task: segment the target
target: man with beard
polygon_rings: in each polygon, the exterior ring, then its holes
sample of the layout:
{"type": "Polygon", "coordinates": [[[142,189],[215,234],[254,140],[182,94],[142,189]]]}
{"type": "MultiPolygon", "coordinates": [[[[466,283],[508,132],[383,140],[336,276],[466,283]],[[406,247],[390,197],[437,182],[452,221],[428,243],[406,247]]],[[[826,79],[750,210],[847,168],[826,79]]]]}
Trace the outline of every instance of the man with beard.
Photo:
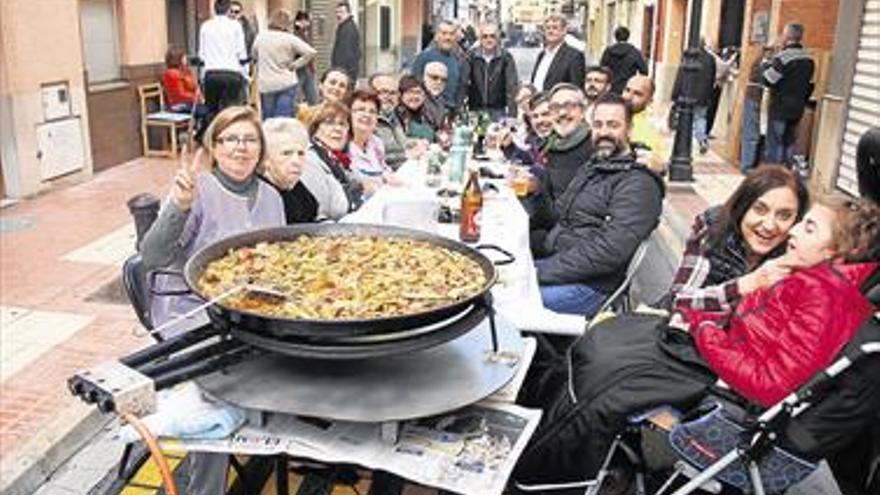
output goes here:
{"type": "Polygon", "coordinates": [[[629,103],[633,113],[633,121],[631,137],[631,143],[640,160],[656,172],[663,173],[665,160],[670,156],[670,151],[663,137],[654,125],[649,120],[649,109],[652,102],[655,89],[654,82],[646,75],[635,75],[627,82],[622,97],[629,103]]]}
{"type": "Polygon", "coordinates": [[[587,107],[586,115],[588,119],[592,112],[593,107],[597,99],[611,89],[613,74],[609,68],[602,66],[592,66],[587,69],[585,76],[584,91],[586,97],[587,107]]]}
{"type": "Polygon", "coordinates": [[[531,246],[536,253],[535,265],[544,306],[558,312],[592,316],[609,293],[622,282],[629,261],[641,242],[647,238],[656,226],[661,213],[664,190],[662,179],[648,168],[636,162],[629,140],[632,123],[632,113],[628,103],[615,93],[608,93],[598,99],[591,120],[591,140],[594,153],[590,160],[581,164],[571,182],[553,206],[554,225],[540,246],[531,246]]]}

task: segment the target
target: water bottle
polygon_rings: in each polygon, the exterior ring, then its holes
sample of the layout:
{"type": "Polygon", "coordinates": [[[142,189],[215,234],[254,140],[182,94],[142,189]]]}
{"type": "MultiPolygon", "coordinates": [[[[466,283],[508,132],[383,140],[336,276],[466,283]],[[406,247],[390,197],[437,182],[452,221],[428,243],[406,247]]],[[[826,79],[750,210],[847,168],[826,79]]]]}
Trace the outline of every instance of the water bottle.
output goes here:
{"type": "Polygon", "coordinates": [[[468,158],[470,151],[470,128],[460,124],[455,126],[452,141],[450,153],[449,181],[456,184],[460,184],[463,180],[468,158]]]}

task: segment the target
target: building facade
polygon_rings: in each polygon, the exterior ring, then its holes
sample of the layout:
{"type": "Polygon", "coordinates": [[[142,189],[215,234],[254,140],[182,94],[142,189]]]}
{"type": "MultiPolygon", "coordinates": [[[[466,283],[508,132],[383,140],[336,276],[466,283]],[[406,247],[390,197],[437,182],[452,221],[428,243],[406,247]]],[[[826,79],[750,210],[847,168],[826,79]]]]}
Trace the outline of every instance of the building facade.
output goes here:
{"type": "MultiPolygon", "coordinates": [[[[36,194],[54,184],[61,176],[80,181],[93,173],[141,156],[139,85],[158,82],[164,69],[164,54],[171,43],[194,55],[198,52],[198,26],[212,15],[213,0],[51,0],[52,9],[45,8],[47,0],[3,0],[0,4],[0,195],[15,198],[36,194]]],[[[362,29],[363,74],[398,70],[404,60],[413,56],[421,47],[422,26],[429,18],[430,0],[351,0],[352,9],[362,29]]],[[[336,25],[334,11],[339,0],[241,0],[245,13],[258,30],[266,28],[268,15],[277,8],[308,11],[312,14],[319,72],[327,67],[336,25]]]]}

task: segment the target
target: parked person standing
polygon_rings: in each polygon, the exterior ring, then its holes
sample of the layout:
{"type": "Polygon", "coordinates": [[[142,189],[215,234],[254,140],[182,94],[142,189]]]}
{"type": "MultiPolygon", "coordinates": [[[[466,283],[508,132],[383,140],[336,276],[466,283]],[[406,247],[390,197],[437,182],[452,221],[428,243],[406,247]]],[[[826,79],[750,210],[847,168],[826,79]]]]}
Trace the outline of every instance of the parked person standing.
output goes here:
{"type": "Polygon", "coordinates": [[[495,120],[504,115],[516,115],[517,107],[515,97],[515,93],[518,83],[516,64],[511,54],[500,45],[500,31],[496,23],[485,23],[480,26],[479,33],[479,45],[469,53],[470,77],[468,88],[468,104],[471,111],[489,112],[491,118],[495,120]]]}
{"type": "Polygon", "coordinates": [[[679,68],[672,94],[673,101],[677,101],[683,96],[684,78],[689,78],[690,92],[689,96],[693,99],[693,137],[697,140],[700,154],[705,154],[708,150],[708,135],[707,122],[708,112],[712,97],[713,89],[715,85],[716,67],[715,57],[709,51],[703,39],[698,52],[699,69],[694,73],[686,72],[682,64],[679,68]]]}
{"type": "Polygon", "coordinates": [[[465,72],[464,62],[458,56],[455,51],[456,43],[456,25],[447,20],[443,20],[438,25],[435,32],[434,45],[419,53],[413,63],[411,73],[413,75],[421,80],[425,80],[425,68],[429,62],[441,62],[447,68],[447,80],[443,95],[443,99],[448,107],[456,108],[462,103],[467,89],[463,87],[466,83],[466,79],[462,79],[465,72]]]}
{"type": "Polygon", "coordinates": [[[351,9],[347,1],[342,1],[337,4],[335,12],[336,15],[337,25],[331,57],[331,66],[344,68],[349,76],[353,81],[357,79],[359,72],[359,65],[361,57],[360,34],[352,14],[351,9]]]}
{"type": "Polygon", "coordinates": [[[257,85],[260,96],[262,116],[264,120],[273,117],[293,117],[296,113],[296,98],[298,86],[297,72],[311,62],[317,52],[303,40],[289,32],[291,24],[291,13],[285,9],[278,9],[272,13],[267,30],[257,35],[252,52],[257,62],[257,85]]]}
{"type": "MultiPolygon", "coordinates": [[[[318,97],[316,85],[316,70],[313,58],[306,66],[297,70],[297,76],[300,90],[298,92],[301,99],[310,105],[314,105],[318,101],[318,97]]],[[[308,12],[300,10],[296,13],[294,21],[294,34],[313,47],[311,21],[308,12]]]]}
{"type": "Polygon", "coordinates": [[[648,75],[648,68],[645,59],[639,50],[628,42],[630,30],[623,26],[619,26],[614,32],[616,43],[606,48],[601,56],[600,65],[608,67],[613,72],[612,91],[622,96],[623,91],[631,77],[637,74],[648,75]]]}
{"type": "Polygon", "coordinates": [[[585,62],[583,53],[565,43],[564,38],[566,34],[567,19],[559,14],[551,14],[545,20],[543,26],[544,46],[536,61],[531,77],[531,81],[538,91],[548,91],[558,84],[564,82],[572,84],[580,88],[584,85],[585,62]]]}
{"type": "Polygon", "coordinates": [[[813,91],[812,77],[814,72],[815,64],[803,46],[804,26],[798,23],[789,23],[784,28],[779,41],[780,51],[767,63],[763,66],[763,80],[770,90],[770,95],[765,153],[765,161],[772,163],[792,163],[793,152],[792,147],[795,136],[795,130],[804,112],[805,106],[813,91]]]}
{"type": "Polygon", "coordinates": [[[227,15],[230,7],[229,0],[217,0],[214,5],[214,17],[204,22],[200,29],[199,56],[204,64],[204,92],[205,102],[208,108],[208,123],[224,108],[242,102],[242,92],[245,85],[242,68],[247,59],[247,54],[243,30],[238,22],[227,15]]]}
{"type": "Polygon", "coordinates": [[[767,63],[772,52],[772,47],[764,47],[762,56],[757,57],[750,68],[743,106],[740,159],[740,168],[744,173],[757,165],[758,159],[759,144],[761,135],[761,108],[764,95],[763,74],[763,66],[767,63]]]}
{"type": "Polygon", "coordinates": [[[588,120],[592,111],[592,107],[598,98],[610,90],[612,85],[613,75],[609,68],[602,66],[592,66],[587,69],[585,74],[584,91],[587,107],[586,115],[588,120]]]}

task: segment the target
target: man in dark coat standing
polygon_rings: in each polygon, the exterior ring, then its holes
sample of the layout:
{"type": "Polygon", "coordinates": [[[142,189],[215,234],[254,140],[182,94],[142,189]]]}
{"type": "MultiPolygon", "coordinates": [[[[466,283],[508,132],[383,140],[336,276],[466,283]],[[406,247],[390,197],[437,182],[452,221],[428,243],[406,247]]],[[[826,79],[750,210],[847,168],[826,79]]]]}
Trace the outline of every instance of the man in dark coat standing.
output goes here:
{"type": "MultiPolygon", "coordinates": [[[[698,142],[700,154],[705,154],[708,150],[708,136],[709,122],[707,118],[715,84],[716,64],[715,58],[708,50],[703,39],[698,54],[699,70],[690,75],[690,95],[694,101],[693,136],[698,142]]],[[[673,101],[677,102],[683,95],[684,78],[689,76],[683,69],[683,64],[679,68],[672,92],[673,101]]]]}
{"type": "Polygon", "coordinates": [[[345,69],[352,80],[356,80],[359,73],[359,64],[361,56],[360,39],[360,35],[356,24],[355,23],[348,3],[344,1],[338,3],[336,9],[337,26],[331,58],[331,66],[345,69]]]}
{"type": "Polygon", "coordinates": [[[470,73],[470,80],[468,86],[468,103],[471,110],[490,112],[493,121],[506,114],[512,116],[516,115],[517,108],[514,96],[518,83],[516,64],[511,54],[500,45],[500,32],[498,26],[492,23],[487,23],[480,26],[479,33],[479,45],[469,53],[470,73]]]}
{"type": "Polygon", "coordinates": [[[614,32],[616,43],[606,48],[601,57],[600,65],[610,68],[613,72],[612,91],[617,94],[621,95],[629,79],[637,73],[648,75],[648,68],[646,62],[640,51],[628,42],[630,32],[626,27],[620,26],[614,32]]]}
{"type": "Polygon", "coordinates": [[[567,20],[559,14],[550,14],[543,23],[544,46],[536,61],[531,77],[531,81],[538,91],[548,91],[560,83],[570,83],[580,88],[584,85],[585,65],[583,53],[565,43],[564,39],[567,31],[567,20]]]}

